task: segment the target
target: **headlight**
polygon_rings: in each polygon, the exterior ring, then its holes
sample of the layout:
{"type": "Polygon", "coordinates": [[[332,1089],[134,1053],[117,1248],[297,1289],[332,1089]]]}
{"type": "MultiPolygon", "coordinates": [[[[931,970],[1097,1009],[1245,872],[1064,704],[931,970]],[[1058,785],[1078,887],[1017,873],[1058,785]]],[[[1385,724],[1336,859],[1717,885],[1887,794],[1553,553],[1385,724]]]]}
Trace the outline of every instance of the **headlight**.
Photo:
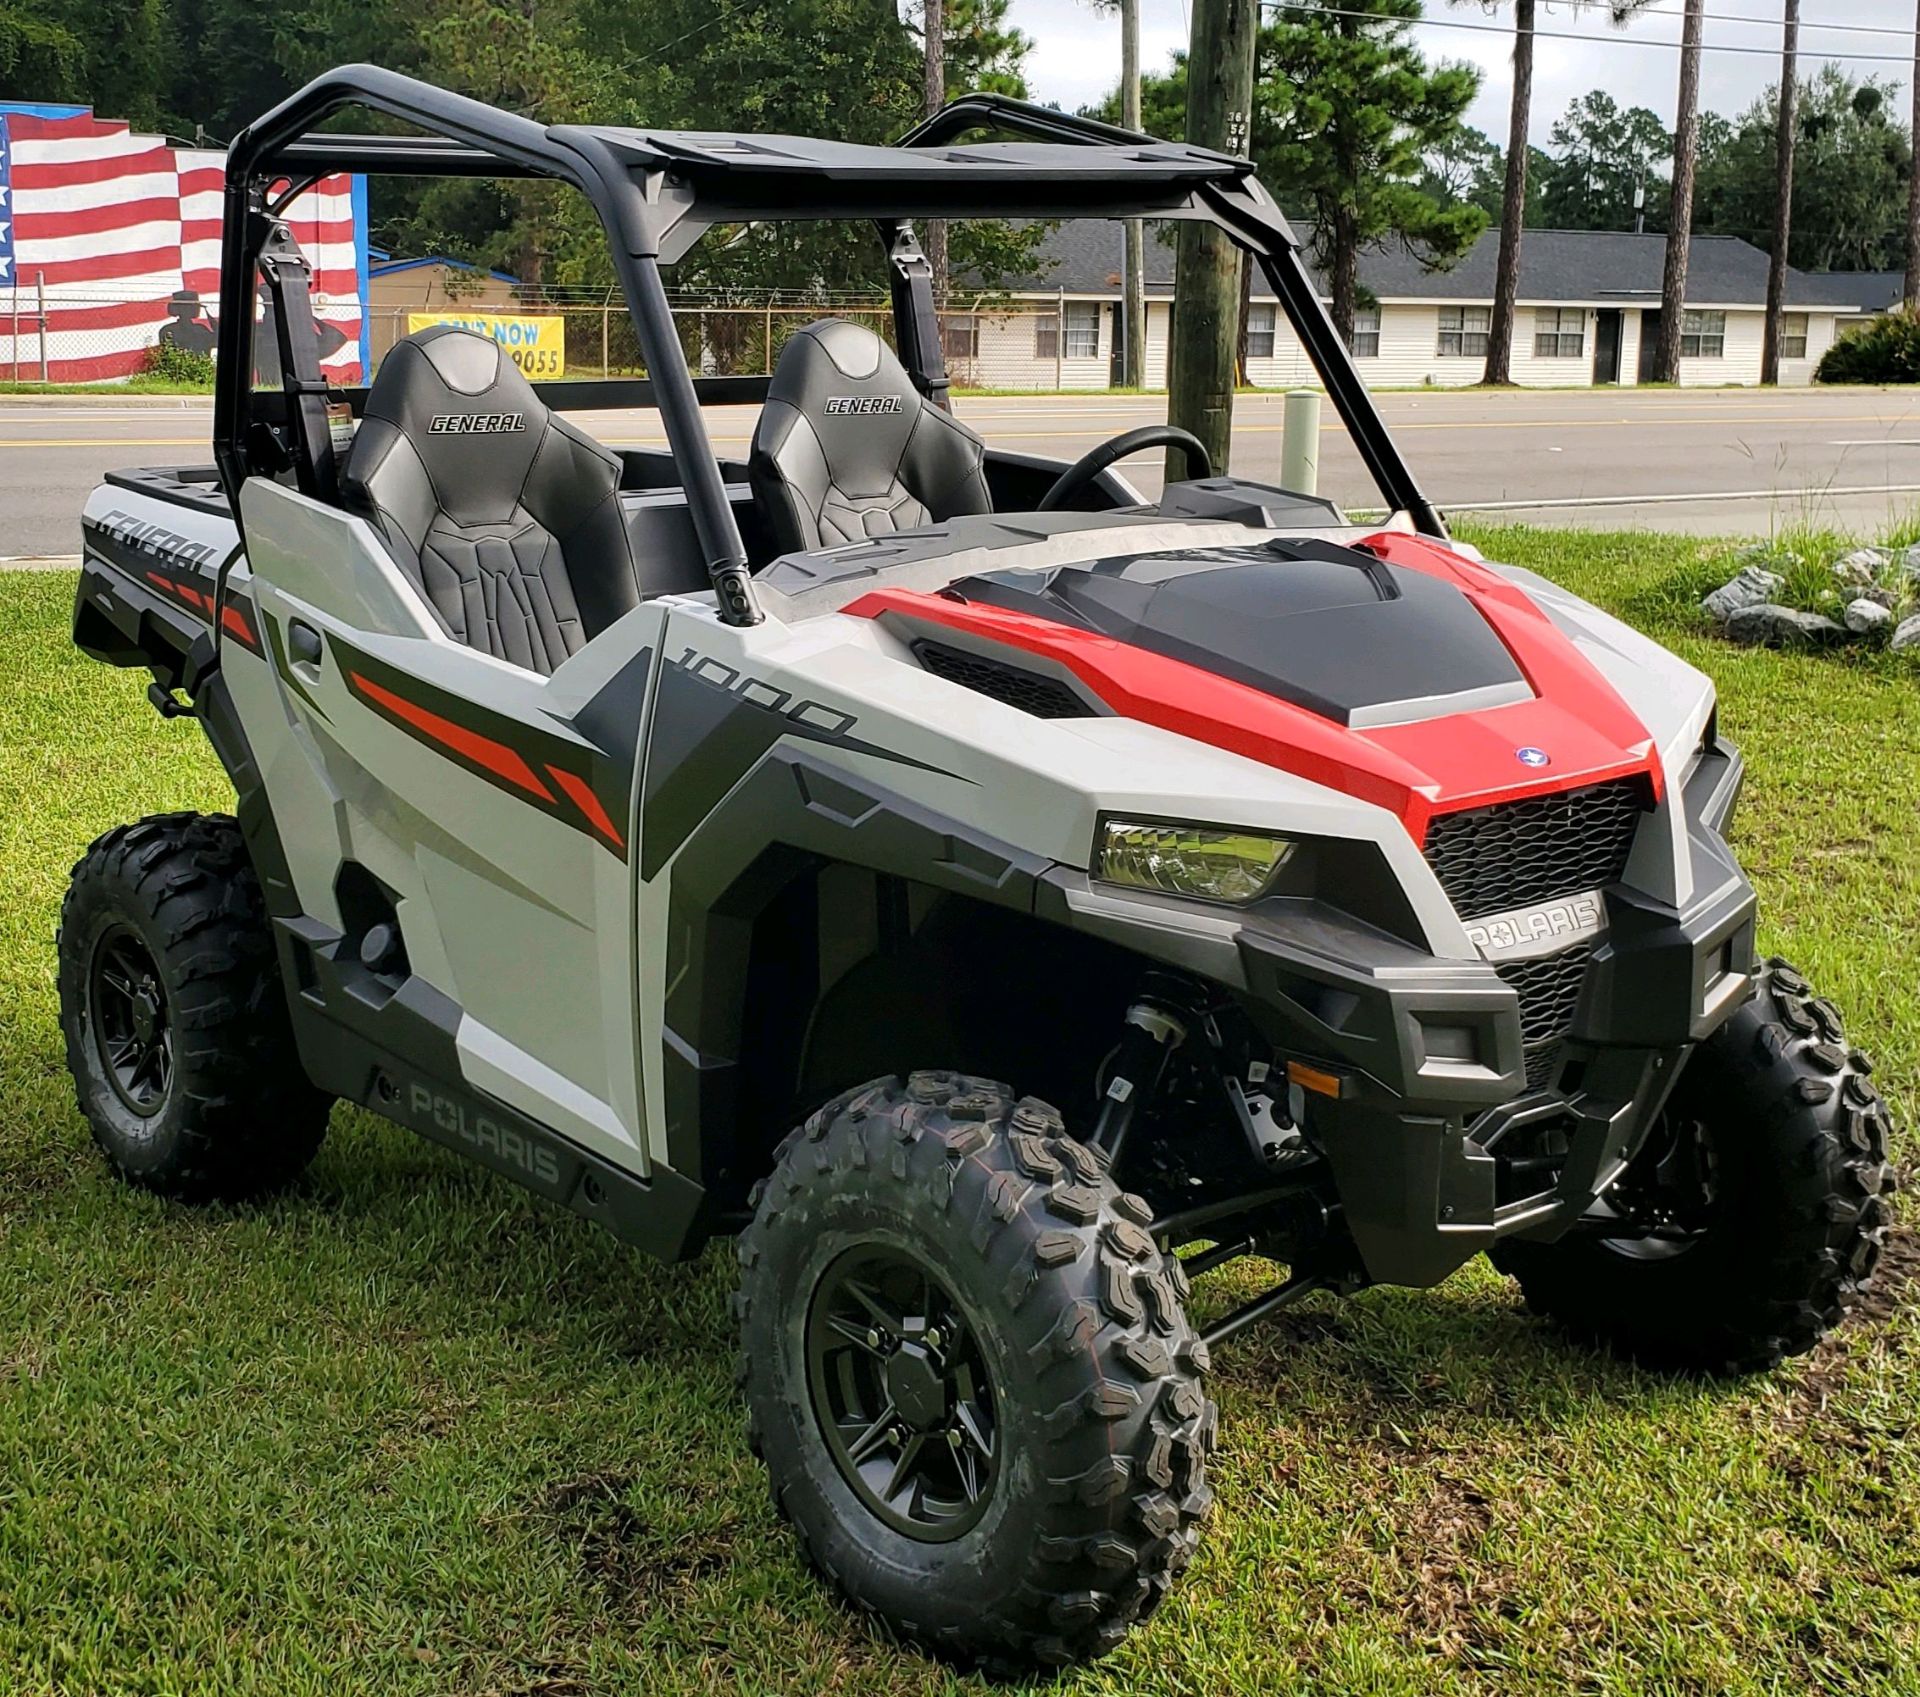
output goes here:
{"type": "Polygon", "coordinates": [[[1193,825],[1105,820],[1096,856],[1095,874],[1103,880],[1132,887],[1222,902],[1247,903],[1264,894],[1298,847],[1291,839],[1252,832],[1193,825]]]}

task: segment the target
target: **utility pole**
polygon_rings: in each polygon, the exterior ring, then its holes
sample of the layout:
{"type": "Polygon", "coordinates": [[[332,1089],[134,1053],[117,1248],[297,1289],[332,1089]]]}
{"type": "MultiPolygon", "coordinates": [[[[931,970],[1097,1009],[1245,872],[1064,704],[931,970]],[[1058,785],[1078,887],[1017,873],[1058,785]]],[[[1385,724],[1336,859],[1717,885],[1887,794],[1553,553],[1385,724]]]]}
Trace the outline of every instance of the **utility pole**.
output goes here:
{"type": "MultiPolygon", "coordinates": [[[[1145,387],[1146,317],[1144,290],[1144,220],[1133,218],[1124,221],[1124,248],[1122,286],[1123,365],[1123,386],[1136,389],[1145,387]]],[[[1139,24],[1139,0],[1120,0],[1122,50],[1121,119],[1123,127],[1138,131],[1142,126],[1139,24]]]]}
{"type": "MultiPolygon", "coordinates": [[[[1242,253],[1222,230],[1210,223],[1188,220],[1180,223],[1177,242],[1175,291],[1169,353],[1168,422],[1191,431],[1206,447],[1216,472],[1226,471],[1231,441],[1242,253]]],[[[1186,141],[1221,151],[1243,152],[1250,144],[1255,45],[1258,21],[1258,0],[1193,0],[1186,141]]],[[[1178,449],[1168,449],[1166,474],[1170,482],[1186,476],[1184,457],[1178,449]]]]}
{"type": "Polygon", "coordinates": [[[1535,50],[1535,0],[1516,0],[1510,117],[1494,295],[1482,383],[1491,386],[1509,386],[1527,189],[1531,95],[1535,50]]]}
{"type": "MultiPolygon", "coordinates": [[[[1903,296],[1906,309],[1910,312],[1920,310],[1920,169],[1911,175],[1908,207],[1906,265],[1903,296]]],[[[1915,125],[1920,126],[1920,6],[1916,5],[1916,20],[1912,111],[1915,125]]],[[[1911,132],[1920,136],[1920,127],[1911,132]]]]}
{"type": "Polygon", "coordinates": [[[1699,126],[1698,98],[1704,27],[1704,0],[1685,0],[1675,138],[1675,164],[1663,278],[1661,324],[1654,371],[1655,382],[1678,382],[1688,266],[1699,126]]]}
{"type": "Polygon", "coordinates": [[[1771,387],[1779,382],[1780,347],[1790,238],[1797,114],[1797,47],[1799,27],[1799,0],[1784,0],[1782,67],[1777,119],[1776,154],[1776,202],[1770,258],[1760,384],[1771,387]]]}
{"type": "MultiPolygon", "coordinates": [[[[944,59],[944,0],[923,0],[924,68],[924,104],[926,116],[933,116],[946,102],[944,59]]],[[[936,307],[944,310],[949,288],[947,226],[944,220],[932,220],[925,225],[923,247],[929,266],[931,287],[936,307]]]]}

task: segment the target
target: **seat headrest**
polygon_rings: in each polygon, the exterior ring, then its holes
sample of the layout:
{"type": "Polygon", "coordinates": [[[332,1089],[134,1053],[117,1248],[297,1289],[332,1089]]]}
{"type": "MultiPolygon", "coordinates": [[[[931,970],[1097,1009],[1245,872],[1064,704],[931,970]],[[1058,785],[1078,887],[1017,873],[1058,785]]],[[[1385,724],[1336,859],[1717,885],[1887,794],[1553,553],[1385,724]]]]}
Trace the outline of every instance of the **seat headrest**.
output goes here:
{"type": "MultiPolygon", "coordinates": [[[[497,523],[510,519],[548,432],[550,412],[503,348],[491,338],[457,325],[433,325],[398,342],[386,356],[369,391],[362,424],[384,421],[405,437],[420,458],[439,509],[462,524],[497,523]]],[[[353,494],[355,456],[350,453],[342,475],[350,499],[353,494]]]]}
{"type": "MultiPolygon", "coordinates": [[[[830,465],[838,474],[858,465],[891,475],[919,420],[924,401],[897,357],[876,332],[853,321],[829,318],[812,323],[791,335],[782,348],[766,399],[790,405],[807,417],[830,465]]],[[[835,481],[855,493],[869,493],[836,475],[835,481]]]]}

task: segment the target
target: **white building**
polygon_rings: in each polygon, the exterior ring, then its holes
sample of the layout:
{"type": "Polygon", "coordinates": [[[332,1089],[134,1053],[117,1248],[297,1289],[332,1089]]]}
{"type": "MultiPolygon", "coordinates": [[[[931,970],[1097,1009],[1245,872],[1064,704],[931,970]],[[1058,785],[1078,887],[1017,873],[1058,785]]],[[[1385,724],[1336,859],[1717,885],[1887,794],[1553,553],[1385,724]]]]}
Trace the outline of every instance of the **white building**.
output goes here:
{"type": "MultiPolygon", "coordinates": [[[[1646,382],[1659,319],[1665,236],[1539,229],[1524,238],[1511,377],[1519,384],[1545,388],[1646,382]]],[[[946,335],[949,364],[955,383],[982,387],[1100,389],[1119,381],[1120,228],[1106,221],[1072,221],[1048,235],[1042,272],[968,310],[963,289],[951,296],[946,335]]],[[[1356,314],[1352,348],[1361,375],[1375,387],[1469,385],[1482,379],[1499,234],[1491,229],[1453,269],[1435,272],[1396,247],[1364,255],[1359,275],[1368,304],[1356,314]]],[[[1691,243],[1680,383],[1702,387],[1759,383],[1768,257],[1737,237],[1699,236],[1691,243]]],[[[1842,325],[1877,309],[1881,279],[1789,271],[1780,378],[1786,384],[1805,384],[1842,325]]],[[[1270,292],[1257,280],[1249,313],[1247,376],[1258,387],[1286,387],[1313,381],[1311,368],[1270,292]]],[[[1148,303],[1146,382],[1163,387],[1172,305],[1173,249],[1151,230],[1145,247],[1148,303]]]]}

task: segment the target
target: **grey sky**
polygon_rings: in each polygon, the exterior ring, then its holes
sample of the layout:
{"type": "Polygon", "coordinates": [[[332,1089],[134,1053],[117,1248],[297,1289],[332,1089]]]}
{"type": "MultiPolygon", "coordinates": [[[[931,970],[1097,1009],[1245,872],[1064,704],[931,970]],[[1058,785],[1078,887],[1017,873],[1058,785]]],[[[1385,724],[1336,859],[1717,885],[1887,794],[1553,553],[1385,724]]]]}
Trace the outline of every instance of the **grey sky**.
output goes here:
{"type": "MultiPolygon", "coordinates": [[[[1601,6],[1577,7],[1568,0],[1540,0],[1538,29],[1578,34],[1580,41],[1543,36],[1537,43],[1533,113],[1535,142],[1544,143],[1552,123],[1572,98],[1601,87],[1623,103],[1647,105],[1671,123],[1677,83],[1680,0],[1654,0],[1654,10],[1615,30],[1601,6]]],[[[1098,99],[1118,81],[1118,20],[1084,0],[1011,0],[1011,17],[1037,44],[1028,66],[1035,95],[1073,109],[1098,99]]],[[[1914,0],[1802,0],[1802,64],[1808,70],[1821,57],[1838,57],[1855,76],[1873,74],[1905,84],[1913,46],[1914,0]],[[1851,33],[1865,25],[1887,28],[1887,35],[1851,33]],[[1846,23],[1848,33],[1821,29],[1821,24],[1846,23]],[[1885,56],[1899,63],[1873,63],[1870,56],[1885,56]]],[[[1777,75],[1781,0],[1708,0],[1702,105],[1731,114],[1747,105],[1777,75]],[[1762,52],[1715,51],[1729,48],[1759,48],[1762,52]]],[[[1418,30],[1430,56],[1472,61],[1484,70],[1483,88],[1469,121],[1503,141],[1510,90],[1509,39],[1504,32],[1448,27],[1457,24],[1511,24],[1511,7],[1496,0],[1470,0],[1458,6],[1427,0],[1428,22],[1418,30]]],[[[1142,0],[1143,65],[1158,70],[1187,36],[1187,0],[1142,0]]]]}

